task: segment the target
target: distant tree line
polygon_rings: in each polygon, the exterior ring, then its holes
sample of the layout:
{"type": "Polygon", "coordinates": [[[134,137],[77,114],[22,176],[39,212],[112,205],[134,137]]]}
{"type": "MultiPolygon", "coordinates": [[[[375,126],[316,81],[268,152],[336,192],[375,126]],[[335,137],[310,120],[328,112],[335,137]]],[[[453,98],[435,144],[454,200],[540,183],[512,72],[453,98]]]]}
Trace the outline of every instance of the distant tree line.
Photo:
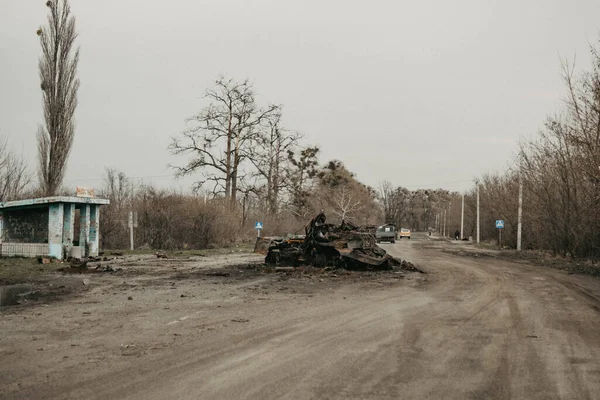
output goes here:
{"type": "Polygon", "coordinates": [[[393,223],[399,228],[407,228],[416,231],[426,231],[435,230],[439,227],[443,227],[444,212],[446,211],[447,231],[451,225],[454,233],[457,219],[455,213],[456,207],[460,201],[460,194],[442,189],[427,189],[409,190],[403,187],[395,187],[388,181],[384,181],[379,186],[379,198],[383,211],[385,223],[393,223]]]}

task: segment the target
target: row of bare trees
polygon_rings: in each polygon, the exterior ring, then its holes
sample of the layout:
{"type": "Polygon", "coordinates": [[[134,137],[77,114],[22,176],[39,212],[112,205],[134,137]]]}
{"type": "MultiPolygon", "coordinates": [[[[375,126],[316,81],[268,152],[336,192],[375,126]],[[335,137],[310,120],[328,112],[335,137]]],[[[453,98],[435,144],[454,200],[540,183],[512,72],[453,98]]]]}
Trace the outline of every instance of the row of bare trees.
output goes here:
{"type": "Polygon", "coordinates": [[[563,62],[563,77],[566,93],[561,111],[547,118],[542,130],[535,139],[521,142],[515,165],[506,174],[486,175],[480,179],[482,240],[494,239],[497,234],[493,224],[493,219],[503,219],[507,222],[504,232],[505,244],[515,246],[516,238],[519,182],[523,183],[523,248],[546,249],[563,256],[597,258],[600,254],[600,43],[597,47],[592,46],[590,50],[592,62],[591,69],[576,74],[572,65],[563,62]]]}

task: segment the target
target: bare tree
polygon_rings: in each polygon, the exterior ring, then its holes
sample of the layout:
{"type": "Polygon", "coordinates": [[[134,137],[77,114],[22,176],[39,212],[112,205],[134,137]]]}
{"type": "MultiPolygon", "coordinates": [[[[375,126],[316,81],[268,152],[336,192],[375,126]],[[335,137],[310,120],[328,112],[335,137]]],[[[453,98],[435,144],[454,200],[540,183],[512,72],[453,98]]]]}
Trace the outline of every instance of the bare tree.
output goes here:
{"type": "Polygon", "coordinates": [[[188,128],[182,134],[183,138],[173,138],[169,148],[174,155],[192,155],[191,159],[185,166],[171,166],[178,170],[178,175],[183,176],[201,171],[204,178],[196,183],[195,190],[199,190],[208,182],[212,183],[211,191],[214,195],[223,194],[235,205],[239,181],[242,177],[241,166],[248,154],[245,150],[256,136],[262,120],[278,110],[278,106],[273,105],[261,110],[256,103],[253,85],[247,80],[239,82],[221,77],[215,83],[215,88],[206,91],[205,98],[211,103],[200,112],[187,120],[188,128]]]}
{"type": "Polygon", "coordinates": [[[43,95],[44,113],[45,126],[39,126],[37,138],[39,157],[39,178],[42,191],[47,195],[54,195],[60,187],[66,171],[66,165],[72,145],[75,129],[74,115],[77,104],[77,93],[79,86],[79,80],[77,76],[77,69],[79,57],[79,49],[74,49],[74,43],[77,36],[75,28],[75,17],[71,15],[69,0],[50,0],[45,3],[50,10],[48,17],[48,25],[41,28],[37,31],[42,49],[42,55],[39,61],[39,73],[43,95]]]}
{"type": "Polygon", "coordinates": [[[266,194],[265,199],[266,207],[270,215],[278,214],[281,195],[282,190],[290,187],[290,182],[289,175],[290,169],[288,165],[290,161],[287,155],[289,151],[293,152],[297,148],[299,140],[303,137],[299,134],[290,132],[281,127],[281,113],[277,112],[265,118],[261,131],[253,140],[253,145],[248,148],[247,153],[247,157],[251,162],[256,170],[255,176],[264,181],[265,190],[266,194]]]}
{"type": "Polygon", "coordinates": [[[360,192],[352,189],[357,189],[349,184],[345,184],[335,190],[334,190],[330,198],[330,202],[332,206],[332,212],[339,217],[341,221],[345,221],[350,217],[354,217],[357,212],[362,210],[365,205],[360,192]]]}
{"type": "Polygon", "coordinates": [[[133,198],[134,184],[132,180],[123,172],[112,168],[105,168],[104,186],[103,193],[107,198],[111,200],[111,205],[114,204],[121,208],[130,207],[133,198]]]}
{"type": "Polygon", "coordinates": [[[390,181],[382,181],[379,185],[378,195],[383,207],[384,218],[386,223],[395,223],[396,211],[396,205],[394,193],[394,188],[390,181]]]}
{"type": "Polygon", "coordinates": [[[134,200],[134,185],[132,180],[123,172],[110,168],[105,168],[104,185],[100,194],[110,200],[110,204],[102,209],[100,215],[102,230],[102,245],[111,248],[126,248],[129,238],[129,233],[127,227],[128,213],[132,208],[134,200]]]}
{"type": "Polygon", "coordinates": [[[5,201],[19,198],[31,181],[31,175],[28,173],[26,161],[21,157],[17,157],[10,149],[6,138],[0,138],[0,201],[5,201]]]}

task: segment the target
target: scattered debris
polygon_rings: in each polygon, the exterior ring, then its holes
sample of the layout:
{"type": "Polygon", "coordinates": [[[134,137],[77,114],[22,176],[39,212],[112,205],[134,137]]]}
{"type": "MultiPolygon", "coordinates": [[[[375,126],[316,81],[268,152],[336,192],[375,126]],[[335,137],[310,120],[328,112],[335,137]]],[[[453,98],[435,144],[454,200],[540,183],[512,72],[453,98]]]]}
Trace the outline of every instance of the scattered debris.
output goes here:
{"type": "Polygon", "coordinates": [[[123,269],[121,268],[114,268],[109,265],[101,266],[103,265],[99,265],[95,267],[95,270],[101,272],[115,272],[120,271],[123,269]]]}
{"type": "Polygon", "coordinates": [[[425,273],[426,272],[418,268],[412,263],[405,260],[402,260],[401,265],[400,263],[400,268],[407,271],[417,272],[421,273],[425,273]]]}
{"type": "Polygon", "coordinates": [[[124,253],[122,252],[118,252],[114,251],[116,252],[111,252],[111,255],[118,256],[123,256],[124,253]]]}
{"type": "Polygon", "coordinates": [[[83,279],[82,283],[86,286],[88,286],[90,284],[90,280],[86,278],[87,279],[83,279]]]}
{"type": "Polygon", "coordinates": [[[142,349],[138,348],[135,344],[121,344],[121,354],[124,356],[138,356],[142,355],[142,349]]]}
{"type": "Polygon", "coordinates": [[[527,335],[526,338],[538,338],[538,336],[536,335],[527,335]]]}
{"type": "Polygon", "coordinates": [[[42,264],[50,264],[51,262],[51,260],[49,258],[45,257],[39,257],[38,260],[39,263],[42,264]]]}
{"type": "Polygon", "coordinates": [[[157,252],[156,255],[156,257],[160,259],[162,258],[166,259],[168,258],[166,254],[167,253],[163,253],[157,252]]]}
{"type": "Polygon", "coordinates": [[[70,265],[71,268],[86,268],[87,266],[88,260],[75,259],[75,258],[71,260],[70,265]]]}
{"type": "Polygon", "coordinates": [[[86,274],[95,273],[112,273],[122,271],[122,268],[114,268],[109,265],[104,266],[100,265],[93,267],[87,267],[87,261],[82,263],[72,262],[69,267],[64,267],[57,270],[64,273],[86,274]]]}
{"type": "Polygon", "coordinates": [[[236,319],[232,319],[231,322],[244,323],[246,323],[250,321],[249,319],[239,318],[234,318],[236,319]]]}
{"type": "Polygon", "coordinates": [[[275,270],[277,272],[282,272],[293,271],[296,269],[293,267],[276,267],[275,270]]]}
{"type": "Polygon", "coordinates": [[[134,297],[130,296],[129,295],[128,300],[133,300],[133,298],[134,297]]]}
{"type": "Polygon", "coordinates": [[[230,276],[230,273],[228,272],[221,271],[218,271],[214,272],[209,272],[204,275],[208,276],[212,276],[225,277],[230,276]]]}

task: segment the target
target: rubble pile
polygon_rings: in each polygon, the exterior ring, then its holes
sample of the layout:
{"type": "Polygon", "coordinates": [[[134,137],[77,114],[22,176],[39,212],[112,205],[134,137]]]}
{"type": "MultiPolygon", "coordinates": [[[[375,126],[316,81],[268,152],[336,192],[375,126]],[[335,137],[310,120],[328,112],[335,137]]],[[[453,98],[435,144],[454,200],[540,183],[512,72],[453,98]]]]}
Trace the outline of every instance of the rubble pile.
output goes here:
{"type": "Polygon", "coordinates": [[[112,273],[122,271],[122,268],[115,268],[110,265],[106,264],[102,264],[103,260],[104,262],[114,260],[117,258],[110,259],[106,257],[89,257],[85,258],[69,258],[69,266],[58,269],[58,271],[65,273],[77,273],[81,274],[88,273],[112,273]]]}
{"type": "Polygon", "coordinates": [[[276,237],[258,238],[255,248],[255,252],[265,254],[265,264],[277,266],[282,265],[296,267],[300,265],[311,265],[317,267],[323,267],[330,266],[352,270],[390,270],[396,267],[411,270],[417,270],[412,264],[391,256],[383,249],[376,244],[375,229],[370,226],[360,227],[344,221],[340,225],[328,224],[323,210],[305,226],[305,235],[286,238],[276,237]]]}

